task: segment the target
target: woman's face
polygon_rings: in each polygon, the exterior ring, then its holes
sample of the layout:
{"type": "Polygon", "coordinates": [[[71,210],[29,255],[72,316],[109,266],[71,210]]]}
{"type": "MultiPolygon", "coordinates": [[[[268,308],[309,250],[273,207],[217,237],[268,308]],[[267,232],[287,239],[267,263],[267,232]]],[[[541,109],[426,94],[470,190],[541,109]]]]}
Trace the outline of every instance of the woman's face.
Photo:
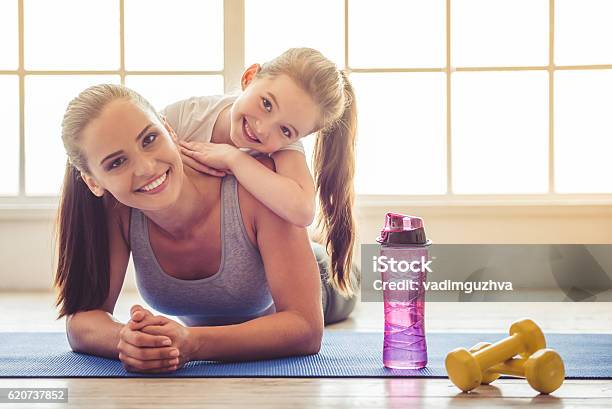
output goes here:
{"type": "Polygon", "coordinates": [[[309,95],[303,90],[287,75],[280,75],[274,77],[248,78],[243,91],[231,108],[231,120],[230,137],[235,146],[253,149],[265,153],[272,153],[315,131],[316,125],[319,119],[319,109],[309,95]]]}
{"type": "Polygon", "coordinates": [[[83,132],[80,146],[87,159],[91,174],[82,176],[94,194],[101,196],[106,190],[120,202],[128,206],[144,210],[162,210],[173,204],[178,198],[183,179],[183,167],[173,131],[165,127],[153,113],[148,113],[127,99],[119,99],[107,104],[99,117],[89,123],[83,132]]]}

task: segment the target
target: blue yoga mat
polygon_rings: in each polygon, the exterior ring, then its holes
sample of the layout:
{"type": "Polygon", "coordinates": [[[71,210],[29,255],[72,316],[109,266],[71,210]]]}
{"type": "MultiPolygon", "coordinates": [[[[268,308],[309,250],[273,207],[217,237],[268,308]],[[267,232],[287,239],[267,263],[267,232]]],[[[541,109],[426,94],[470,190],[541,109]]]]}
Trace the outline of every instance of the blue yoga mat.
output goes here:
{"type": "MultiPolygon", "coordinates": [[[[382,364],[382,334],[375,332],[359,332],[343,330],[325,330],[321,351],[315,355],[261,361],[230,363],[206,361],[191,362],[173,374],[153,375],[128,373],[118,361],[70,351],[65,333],[0,333],[0,377],[446,377],[444,358],[449,351],[460,346],[469,347],[480,341],[496,342],[508,334],[427,333],[429,361],[428,366],[421,370],[393,370],[384,368],[382,364]]],[[[567,378],[580,379],[612,379],[612,334],[546,334],[547,344],[559,352],[565,363],[567,378]]]]}

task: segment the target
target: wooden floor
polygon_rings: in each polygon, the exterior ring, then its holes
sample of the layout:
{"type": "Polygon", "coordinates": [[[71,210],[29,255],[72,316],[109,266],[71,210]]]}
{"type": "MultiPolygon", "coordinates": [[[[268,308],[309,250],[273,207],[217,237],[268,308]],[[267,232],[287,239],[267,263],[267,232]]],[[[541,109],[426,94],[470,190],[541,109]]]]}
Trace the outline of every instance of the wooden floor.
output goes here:
{"type": "MultiPolygon", "coordinates": [[[[392,379],[308,378],[302,379],[276,378],[118,379],[68,379],[0,379],[0,388],[15,387],[58,387],[69,388],[69,404],[0,404],[0,408],[11,407],[58,408],[62,407],[115,408],[141,408],[158,407],[185,408],[325,408],[363,407],[368,408],[493,407],[513,407],[541,405],[547,408],[597,408],[612,407],[612,380],[596,381],[570,380],[550,396],[539,395],[523,380],[497,380],[494,385],[479,388],[470,394],[461,393],[446,379],[392,379]]],[[[429,331],[483,332],[488,331],[497,332],[507,330],[509,323],[519,318],[528,316],[535,320],[545,332],[612,333],[612,306],[608,303],[429,303],[426,312],[426,326],[429,331]]],[[[64,331],[64,321],[54,321],[53,295],[45,293],[0,293],[0,332],[15,331],[64,331]]],[[[360,303],[350,319],[326,329],[382,330],[382,304],[360,303]]],[[[129,316],[129,307],[135,303],[144,304],[136,293],[125,293],[119,298],[115,316],[124,322],[129,316]]]]}

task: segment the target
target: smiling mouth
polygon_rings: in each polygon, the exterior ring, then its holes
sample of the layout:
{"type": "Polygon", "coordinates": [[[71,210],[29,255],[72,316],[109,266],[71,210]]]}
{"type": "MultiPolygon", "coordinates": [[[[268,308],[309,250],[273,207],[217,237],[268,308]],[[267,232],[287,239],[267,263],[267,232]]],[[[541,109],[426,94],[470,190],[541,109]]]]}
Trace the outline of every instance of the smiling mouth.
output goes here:
{"type": "Polygon", "coordinates": [[[243,132],[245,136],[246,134],[247,139],[255,143],[261,143],[261,141],[257,138],[252,130],[249,125],[245,117],[243,117],[243,132]]]}
{"type": "Polygon", "coordinates": [[[160,176],[151,182],[140,188],[136,190],[137,192],[146,193],[150,193],[159,191],[159,188],[164,185],[167,182],[170,170],[169,168],[166,172],[165,172],[160,176]]]}

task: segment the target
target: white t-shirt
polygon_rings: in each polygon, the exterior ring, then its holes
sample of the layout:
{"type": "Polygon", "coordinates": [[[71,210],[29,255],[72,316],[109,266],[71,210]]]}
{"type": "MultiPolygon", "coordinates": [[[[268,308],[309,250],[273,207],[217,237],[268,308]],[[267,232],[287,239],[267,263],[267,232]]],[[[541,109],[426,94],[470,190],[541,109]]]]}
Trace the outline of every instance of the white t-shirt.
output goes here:
{"type": "MultiPolygon", "coordinates": [[[[214,125],[221,111],[228,106],[234,103],[238,96],[236,95],[214,95],[210,96],[194,97],[179,101],[167,106],[161,111],[180,139],[186,141],[211,142],[214,125]]],[[[280,149],[281,150],[293,150],[305,153],[303,145],[299,140],[280,149]]],[[[246,148],[240,148],[252,155],[260,154],[260,152],[246,148]]]]}

